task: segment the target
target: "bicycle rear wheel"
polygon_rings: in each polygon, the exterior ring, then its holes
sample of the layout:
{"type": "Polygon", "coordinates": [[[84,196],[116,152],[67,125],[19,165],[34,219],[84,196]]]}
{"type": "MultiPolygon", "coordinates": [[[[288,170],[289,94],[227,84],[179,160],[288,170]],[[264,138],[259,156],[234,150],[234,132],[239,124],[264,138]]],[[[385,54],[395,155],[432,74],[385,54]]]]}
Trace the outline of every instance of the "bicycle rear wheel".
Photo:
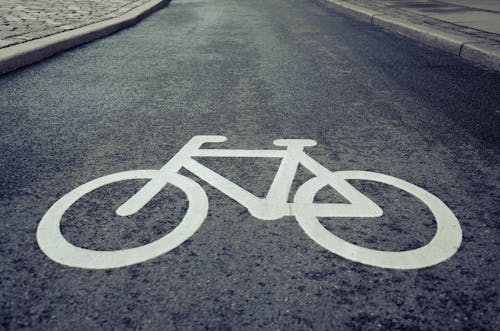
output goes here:
{"type": "Polygon", "coordinates": [[[139,247],[110,251],[99,251],[78,247],[68,242],[61,233],[60,226],[61,219],[65,212],[78,200],[85,195],[103,186],[117,182],[136,179],[152,179],[158,174],[158,170],[133,170],[113,174],[101,177],[79,186],[56,201],[46,213],[40,222],[37,229],[37,242],[43,252],[51,259],[59,263],[69,266],[90,269],[102,269],[122,267],[146,261],[168,252],[178,246],[194,234],[204,221],[208,210],[208,199],[204,191],[199,184],[188,178],[174,173],[167,175],[169,183],[184,191],[189,201],[189,207],[181,222],[173,231],[153,242],[139,247]]]}
{"type": "MultiPolygon", "coordinates": [[[[329,184],[328,177],[315,177],[303,184],[297,191],[294,201],[294,213],[299,224],[306,233],[321,246],[334,253],[350,260],[378,267],[398,269],[415,269],[427,267],[443,262],[455,254],[460,246],[462,239],[462,233],[460,225],[456,217],[450,209],[438,198],[424,189],[398,178],[378,173],[365,171],[339,171],[331,175],[345,180],[350,179],[356,179],[374,181],[391,185],[407,192],[419,199],[428,207],[434,216],[437,224],[437,230],[431,241],[426,245],[416,249],[399,252],[375,250],[355,245],[331,233],[318,221],[319,204],[313,203],[315,195],[320,189],[329,184]]],[[[321,216],[335,216],[333,203],[332,208],[332,215],[325,215],[325,204],[321,208],[321,216]]]]}

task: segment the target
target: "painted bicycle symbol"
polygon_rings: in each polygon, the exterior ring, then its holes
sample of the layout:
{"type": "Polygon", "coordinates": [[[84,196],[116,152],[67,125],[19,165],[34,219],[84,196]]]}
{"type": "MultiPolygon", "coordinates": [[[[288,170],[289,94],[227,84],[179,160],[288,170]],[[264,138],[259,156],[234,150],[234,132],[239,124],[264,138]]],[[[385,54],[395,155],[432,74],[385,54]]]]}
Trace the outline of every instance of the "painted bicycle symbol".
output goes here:
{"type": "Polygon", "coordinates": [[[206,193],[198,183],[178,173],[183,167],[242,205],[255,217],[264,220],[274,220],[287,216],[294,216],[307,235],[324,248],[347,259],[374,266],[398,269],[414,269],[428,267],[444,261],[454,255],[461,243],[462,233],[460,225],[454,214],[439,198],[419,187],[403,180],[379,173],[364,171],[330,171],[306,154],[303,148],[317,145],[315,141],[304,139],[279,139],[274,141],[274,145],[287,148],[274,150],[202,149],[204,143],[217,143],[227,141],[224,136],[195,136],[159,170],[133,170],[106,175],[79,186],[55,202],[42,218],[37,229],[37,240],[41,249],[50,259],[68,266],[93,269],[117,268],[143,262],[168,252],[181,244],[195,233],[208,214],[208,199],[206,193]],[[119,216],[127,216],[136,213],[169,183],[184,191],[189,201],[188,209],[182,220],[174,230],[157,240],[139,247],[110,251],[100,251],[81,248],[70,243],[61,235],[60,224],[62,216],[77,200],[96,189],[112,183],[136,179],[149,179],[147,183],[115,211],[119,216]],[[346,181],[354,179],[373,181],[388,184],[407,192],[421,200],[433,213],[437,226],[436,233],[430,242],[420,248],[404,251],[384,251],[367,248],[352,244],[332,234],[319,222],[318,217],[380,217],[383,213],[381,208],[346,181]],[[281,163],[266,197],[260,199],[229,180],[193,159],[194,157],[281,158],[281,163]],[[350,203],[314,203],[315,194],[329,184],[350,203]],[[287,201],[299,163],[316,176],[299,186],[292,203],[287,201]]]}

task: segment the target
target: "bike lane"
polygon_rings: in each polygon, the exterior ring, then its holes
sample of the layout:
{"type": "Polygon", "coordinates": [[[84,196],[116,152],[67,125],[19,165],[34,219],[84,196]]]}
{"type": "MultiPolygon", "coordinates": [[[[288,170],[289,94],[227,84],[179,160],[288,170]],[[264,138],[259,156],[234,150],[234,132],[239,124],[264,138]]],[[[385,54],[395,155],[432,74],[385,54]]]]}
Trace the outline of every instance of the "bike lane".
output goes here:
{"type": "MultiPolygon", "coordinates": [[[[498,324],[498,240],[499,156],[498,141],[499,75],[339,15],[311,1],[247,2],[176,1],[135,27],[31,67],[0,78],[2,156],[2,328],[177,328],[366,329],[389,328],[441,329],[497,328],[498,324]],[[36,245],[36,229],[45,212],[64,194],[98,177],[127,170],[160,169],[193,135],[225,135],[229,140],[211,147],[243,149],[278,149],[271,142],[281,138],[313,139],[319,144],[304,151],[328,169],[373,171],[400,178],[427,190],[446,203],[459,220],[463,234],[461,248],[450,259],[426,269],[396,270],[365,265],[333,254],[311,240],[292,216],[264,221],[250,215],[246,209],[185,170],[180,172],[199,183],[210,199],[206,219],[192,237],[172,251],[142,263],[118,269],[90,270],[69,267],[49,260],[36,245]]],[[[80,200],[66,212],[61,224],[64,237],[79,247],[98,250],[112,250],[142,246],[160,238],[176,226],[189,206],[183,192],[168,186],[135,215],[121,218],[113,212],[145,184],[145,179],[110,184],[80,200]]],[[[364,181],[352,181],[353,185],[384,209],[383,218],[327,218],[321,223],[338,237],[360,246],[382,250],[401,251],[417,248],[429,242],[437,228],[427,208],[415,198],[387,185],[364,181]]],[[[256,195],[265,196],[278,168],[278,160],[230,158],[198,160],[256,195]]],[[[311,174],[300,167],[289,200],[311,174]]],[[[317,201],[346,202],[331,190],[320,192],[317,201]]]]}

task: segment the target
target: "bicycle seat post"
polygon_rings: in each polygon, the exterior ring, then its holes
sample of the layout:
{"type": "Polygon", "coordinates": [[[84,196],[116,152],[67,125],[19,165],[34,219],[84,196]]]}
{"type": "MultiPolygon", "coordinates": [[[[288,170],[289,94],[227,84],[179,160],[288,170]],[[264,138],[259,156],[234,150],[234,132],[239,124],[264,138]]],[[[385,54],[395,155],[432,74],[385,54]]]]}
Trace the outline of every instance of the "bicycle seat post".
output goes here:
{"type": "Polygon", "coordinates": [[[158,171],[156,176],[151,178],[148,183],[144,185],[141,189],[124,203],[116,210],[117,214],[121,216],[128,216],[134,214],[139,210],[159,192],[168,183],[169,179],[168,174],[175,173],[180,170],[185,163],[204,143],[213,142],[223,142],[227,140],[227,138],[223,136],[194,136],[158,171]]]}
{"type": "Polygon", "coordinates": [[[312,147],[317,145],[317,143],[315,140],[307,139],[278,139],[273,141],[274,146],[280,146],[287,147],[287,149],[299,150],[303,150],[304,147],[312,147]]]}
{"type": "Polygon", "coordinates": [[[208,143],[217,143],[224,142],[228,139],[224,136],[210,135],[199,135],[191,138],[172,158],[160,171],[178,171],[184,162],[188,159],[200,149],[203,144],[208,143]]]}
{"type": "Polygon", "coordinates": [[[192,137],[184,146],[180,151],[185,150],[196,150],[200,148],[203,144],[208,143],[218,143],[227,141],[227,138],[225,136],[215,135],[199,135],[192,137]]]}

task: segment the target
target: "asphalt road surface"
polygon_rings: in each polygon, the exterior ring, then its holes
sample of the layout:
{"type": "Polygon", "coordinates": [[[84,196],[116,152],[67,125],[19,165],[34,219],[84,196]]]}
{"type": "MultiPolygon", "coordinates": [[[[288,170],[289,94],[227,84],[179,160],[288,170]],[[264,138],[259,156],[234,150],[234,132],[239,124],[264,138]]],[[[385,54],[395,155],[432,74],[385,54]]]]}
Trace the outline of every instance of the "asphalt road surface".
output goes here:
{"type": "MultiPolygon", "coordinates": [[[[500,75],[467,62],[333,12],[312,0],[234,1],[174,0],[171,4],[134,27],[0,78],[1,196],[0,320],[2,330],[23,328],[53,330],[84,329],[325,329],[499,330],[500,172],[500,75]],[[251,215],[246,208],[183,168],[180,173],[198,182],[210,198],[207,217],[198,230],[177,248],[150,260],[120,268],[94,270],[63,265],[44,255],[36,241],[37,226],[48,209],[65,194],[88,181],[113,173],[137,169],[159,169],[195,135],[225,135],[229,141],[206,147],[249,149],[284,149],[273,145],[275,138],[314,139],[319,145],[305,148],[307,154],[330,170],[366,170],[393,176],[425,189],[443,201],[458,218],[464,237],[457,254],[431,267],[403,270],[366,265],[327,251],[308,236],[291,215],[267,221],[251,215]]],[[[177,225],[190,205],[181,190],[169,184],[134,216],[117,216],[114,210],[146,184],[146,178],[112,183],[94,190],[75,202],[62,216],[61,232],[69,243],[92,250],[116,250],[139,247],[163,237],[177,225]]],[[[385,211],[380,218],[320,218],[321,224],[338,237],[362,247],[390,251],[406,251],[426,245],[434,235],[437,225],[424,202],[391,185],[365,180],[348,181],[385,211]]],[[[197,160],[254,194],[264,198],[278,168],[279,159],[201,158],[197,160]]],[[[316,196],[319,202],[346,202],[328,185],[316,196]]],[[[301,166],[291,189],[290,202],[299,186],[313,176],[301,166]]]]}

